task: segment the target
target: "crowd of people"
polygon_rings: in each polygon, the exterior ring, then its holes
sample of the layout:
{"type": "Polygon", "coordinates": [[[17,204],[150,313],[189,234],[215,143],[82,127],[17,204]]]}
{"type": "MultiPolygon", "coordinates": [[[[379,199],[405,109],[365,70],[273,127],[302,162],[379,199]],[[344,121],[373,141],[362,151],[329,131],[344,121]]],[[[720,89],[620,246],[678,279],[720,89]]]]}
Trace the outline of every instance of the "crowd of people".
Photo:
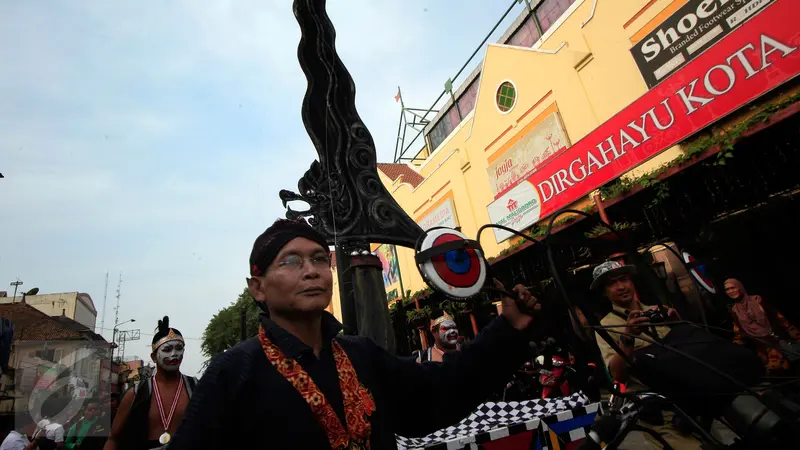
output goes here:
{"type": "Polygon", "coordinates": [[[14,423],[5,423],[0,444],[0,450],[65,449],[69,450],[78,449],[90,450],[103,448],[118,406],[118,394],[111,393],[101,396],[88,398],[83,401],[80,410],[62,423],[58,417],[65,416],[59,412],[64,405],[43,404],[40,413],[41,418],[37,421],[29,421],[27,426],[21,426],[14,430],[14,423]]]}
{"type": "MultiPolygon", "coordinates": [[[[419,364],[413,360],[392,355],[365,338],[341,335],[342,326],[326,309],[331,300],[333,287],[328,247],[324,237],[304,223],[280,219],[255,240],[249,263],[248,289],[263,312],[258,336],[234,347],[213,359],[200,382],[179,372],[185,344],[180,331],[169,326],[168,317],[161,321],[152,344],[152,359],[158,365],[154,376],[125,393],[109,430],[103,430],[97,419],[97,401],[86,401],[81,419],[67,429],[45,418],[31,433],[9,432],[1,448],[47,449],[56,448],[140,450],[167,447],[171,450],[210,448],[395,448],[395,432],[410,436],[420,436],[459,421],[507,379],[523,361],[533,316],[520,311],[535,311],[536,300],[522,285],[512,289],[516,298],[503,297],[503,314],[470,343],[461,347],[456,358],[444,358],[438,352],[430,356],[438,364],[419,364]],[[435,399],[451,406],[445,411],[430,409],[430,417],[420,417],[419,403],[435,399]],[[265,437],[262,447],[252,447],[253,432],[265,437]]],[[[440,322],[439,345],[444,351],[453,339],[453,323],[440,322]]]]}
{"type": "Polygon", "coordinates": [[[17,430],[8,429],[0,446],[0,450],[58,450],[149,449],[165,447],[180,424],[197,380],[180,372],[180,366],[183,360],[185,342],[180,331],[170,327],[168,316],[158,322],[158,327],[152,342],[152,359],[156,364],[157,370],[154,376],[145,380],[126,392],[120,401],[118,394],[114,393],[98,398],[89,398],[82,402],[82,409],[73,416],[61,414],[60,408],[43,403],[39,421],[17,430]],[[59,424],[59,416],[68,416],[68,422],[59,424]]]}
{"type": "MultiPolygon", "coordinates": [[[[536,345],[536,317],[543,307],[527,288],[517,285],[501,298],[502,313],[469,342],[464,343],[454,319],[444,314],[429,325],[435,343],[412,358],[394,356],[368,339],[342,334],[342,326],[327,310],[333,293],[330,252],[323,236],[303,222],[278,220],[256,239],[249,260],[248,289],[262,311],[257,337],[246,340],[214,358],[200,381],[179,372],[185,345],[181,332],[170,326],[167,316],[159,321],[150,356],[158,367],[153,377],[142,381],[119,398],[86,401],[76,423],[60,425],[46,416],[28,430],[8,431],[0,450],[43,449],[118,450],[228,448],[275,448],[340,449],[395,448],[395,433],[410,437],[422,436],[455,423],[494,393],[505,390],[514,374],[540,375],[541,384],[550,384],[552,396],[581,390],[595,399],[601,395],[592,380],[598,369],[591,358],[595,349],[614,379],[632,388],[648,389],[628,362],[655,340],[664,339],[682,316],[675,309],[658,307],[640,295],[633,278],[637,268],[610,260],[594,268],[591,289],[603,294],[613,307],[599,322],[604,328],[622,330],[609,341],[598,338],[582,308],[570,315],[574,339],[570,343],[536,345]],[[553,368],[569,366],[570,379],[553,368]],[[447,407],[426,408],[419,405],[433,403],[447,407]],[[536,355],[543,352],[548,356],[535,361],[536,355]],[[252,446],[256,435],[263,444],[252,446]]],[[[733,303],[731,311],[738,343],[753,346],[769,371],[788,370],[790,361],[775,348],[798,341],[800,333],[757,295],[750,295],[738,280],[725,281],[725,291],[733,303]]],[[[642,425],[677,449],[701,448],[701,443],[668,412],[659,411],[641,416],[642,425]]]]}

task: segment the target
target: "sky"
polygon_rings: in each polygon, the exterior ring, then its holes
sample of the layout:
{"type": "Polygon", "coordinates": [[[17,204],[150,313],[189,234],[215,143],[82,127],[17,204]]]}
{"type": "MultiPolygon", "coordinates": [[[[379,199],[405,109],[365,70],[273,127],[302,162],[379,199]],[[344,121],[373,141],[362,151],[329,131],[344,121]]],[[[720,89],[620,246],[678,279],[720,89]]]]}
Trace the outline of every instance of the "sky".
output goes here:
{"type": "MultiPolygon", "coordinates": [[[[120,329],[141,329],[142,340],[128,343],[125,354],[149,360],[150,344],[158,319],[166,314],[188,340],[183,373],[197,375],[206,358],[200,352],[201,335],[214,314],[235,300],[245,286],[247,262],[254,238],[284,213],[277,191],[294,188],[317,154],[304,129],[299,111],[307,83],[295,56],[300,33],[288,0],[166,0],[133,2],[0,0],[0,174],[0,282],[0,290],[14,290],[8,283],[20,279],[24,290],[37,287],[44,293],[81,291],[91,295],[98,310],[97,329],[110,340],[115,318],[116,293],[121,273],[118,322],[136,319],[120,329]],[[104,309],[104,286],[108,272],[108,299],[104,309]]],[[[513,1],[457,0],[330,0],[327,9],[337,31],[336,49],[355,80],[357,109],[376,142],[379,161],[392,161],[400,111],[394,97],[400,85],[406,106],[427,108],[513,1]]],[[[520,13],[524,5],[516,5],[507,23],[520,13]]],[[[507,28],[502,25],[493,40],[507,28]]]]}

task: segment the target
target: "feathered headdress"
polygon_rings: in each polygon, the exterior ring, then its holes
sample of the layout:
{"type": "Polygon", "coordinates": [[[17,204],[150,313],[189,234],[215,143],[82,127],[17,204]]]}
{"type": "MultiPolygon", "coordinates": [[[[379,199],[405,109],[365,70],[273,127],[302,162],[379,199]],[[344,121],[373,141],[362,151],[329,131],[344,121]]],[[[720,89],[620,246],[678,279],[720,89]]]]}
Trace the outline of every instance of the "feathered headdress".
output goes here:
{"type": "Polygon", "coordinates": [[[152,342],[152,351],[154,352],[165,342],[173,340],[178,340],[184,342],[182,335],[177,329],[171,328],[169,326],[169,317],[164,315],[163,319],[158,321],[158,325],[155,331],[155,335],[152,342]]]}

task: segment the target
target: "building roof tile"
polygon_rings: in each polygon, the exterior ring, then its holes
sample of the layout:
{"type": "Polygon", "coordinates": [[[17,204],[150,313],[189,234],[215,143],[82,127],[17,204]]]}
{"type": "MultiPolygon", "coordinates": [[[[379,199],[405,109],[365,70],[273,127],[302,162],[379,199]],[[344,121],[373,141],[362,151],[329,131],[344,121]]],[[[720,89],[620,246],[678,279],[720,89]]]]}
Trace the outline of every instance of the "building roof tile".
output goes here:
{"type": "Polygon", "coordinates": [[[29,305],[22,303],[15,303],[11,304],[0,304],[0,317],[6,318],[14,324],[14,341],[64,340],[69,339],[80,339],[84,337],[84,334],[69,328],[55,319],[29,305]]]}
{"type": "Polygon", "coordinates": [[[402,177],[402,181],[409,184],[415,188],[424,181],[423,177],[407,164],[395,163],[378,163],[376,168],[393,181],[397,181],[398,177],[402,177]]]}

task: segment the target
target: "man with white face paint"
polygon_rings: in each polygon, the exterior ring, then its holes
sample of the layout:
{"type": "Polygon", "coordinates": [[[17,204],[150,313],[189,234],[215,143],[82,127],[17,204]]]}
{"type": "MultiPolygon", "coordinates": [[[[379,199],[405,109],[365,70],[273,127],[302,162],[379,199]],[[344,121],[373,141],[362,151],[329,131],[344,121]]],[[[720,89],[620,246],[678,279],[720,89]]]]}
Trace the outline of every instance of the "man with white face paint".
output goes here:
{"type": "Polygon", "coordinates": [[[157,367],[155,375],[151,378],[142,381],[124,395],[112,427],[111,435],[103,450],[144,450],[164,447],[169,443],[183,418],[184,411],[189,402],[197,380],[180,372],[186,343],[179,330],[169,327],[169,318],[165,316],[159,323],[152,344],[151,358],[157,367]]]}
{"type": "Polygon", "coordinates": [[[432,322],[430,330],[434,338],[434,345],[419,354],[417,362],[424,362],[429,361],[442,362],[446,353],[454,351],[458,351],[460,335],[456,324],[449,315],[445,314],[432,322]]]}

